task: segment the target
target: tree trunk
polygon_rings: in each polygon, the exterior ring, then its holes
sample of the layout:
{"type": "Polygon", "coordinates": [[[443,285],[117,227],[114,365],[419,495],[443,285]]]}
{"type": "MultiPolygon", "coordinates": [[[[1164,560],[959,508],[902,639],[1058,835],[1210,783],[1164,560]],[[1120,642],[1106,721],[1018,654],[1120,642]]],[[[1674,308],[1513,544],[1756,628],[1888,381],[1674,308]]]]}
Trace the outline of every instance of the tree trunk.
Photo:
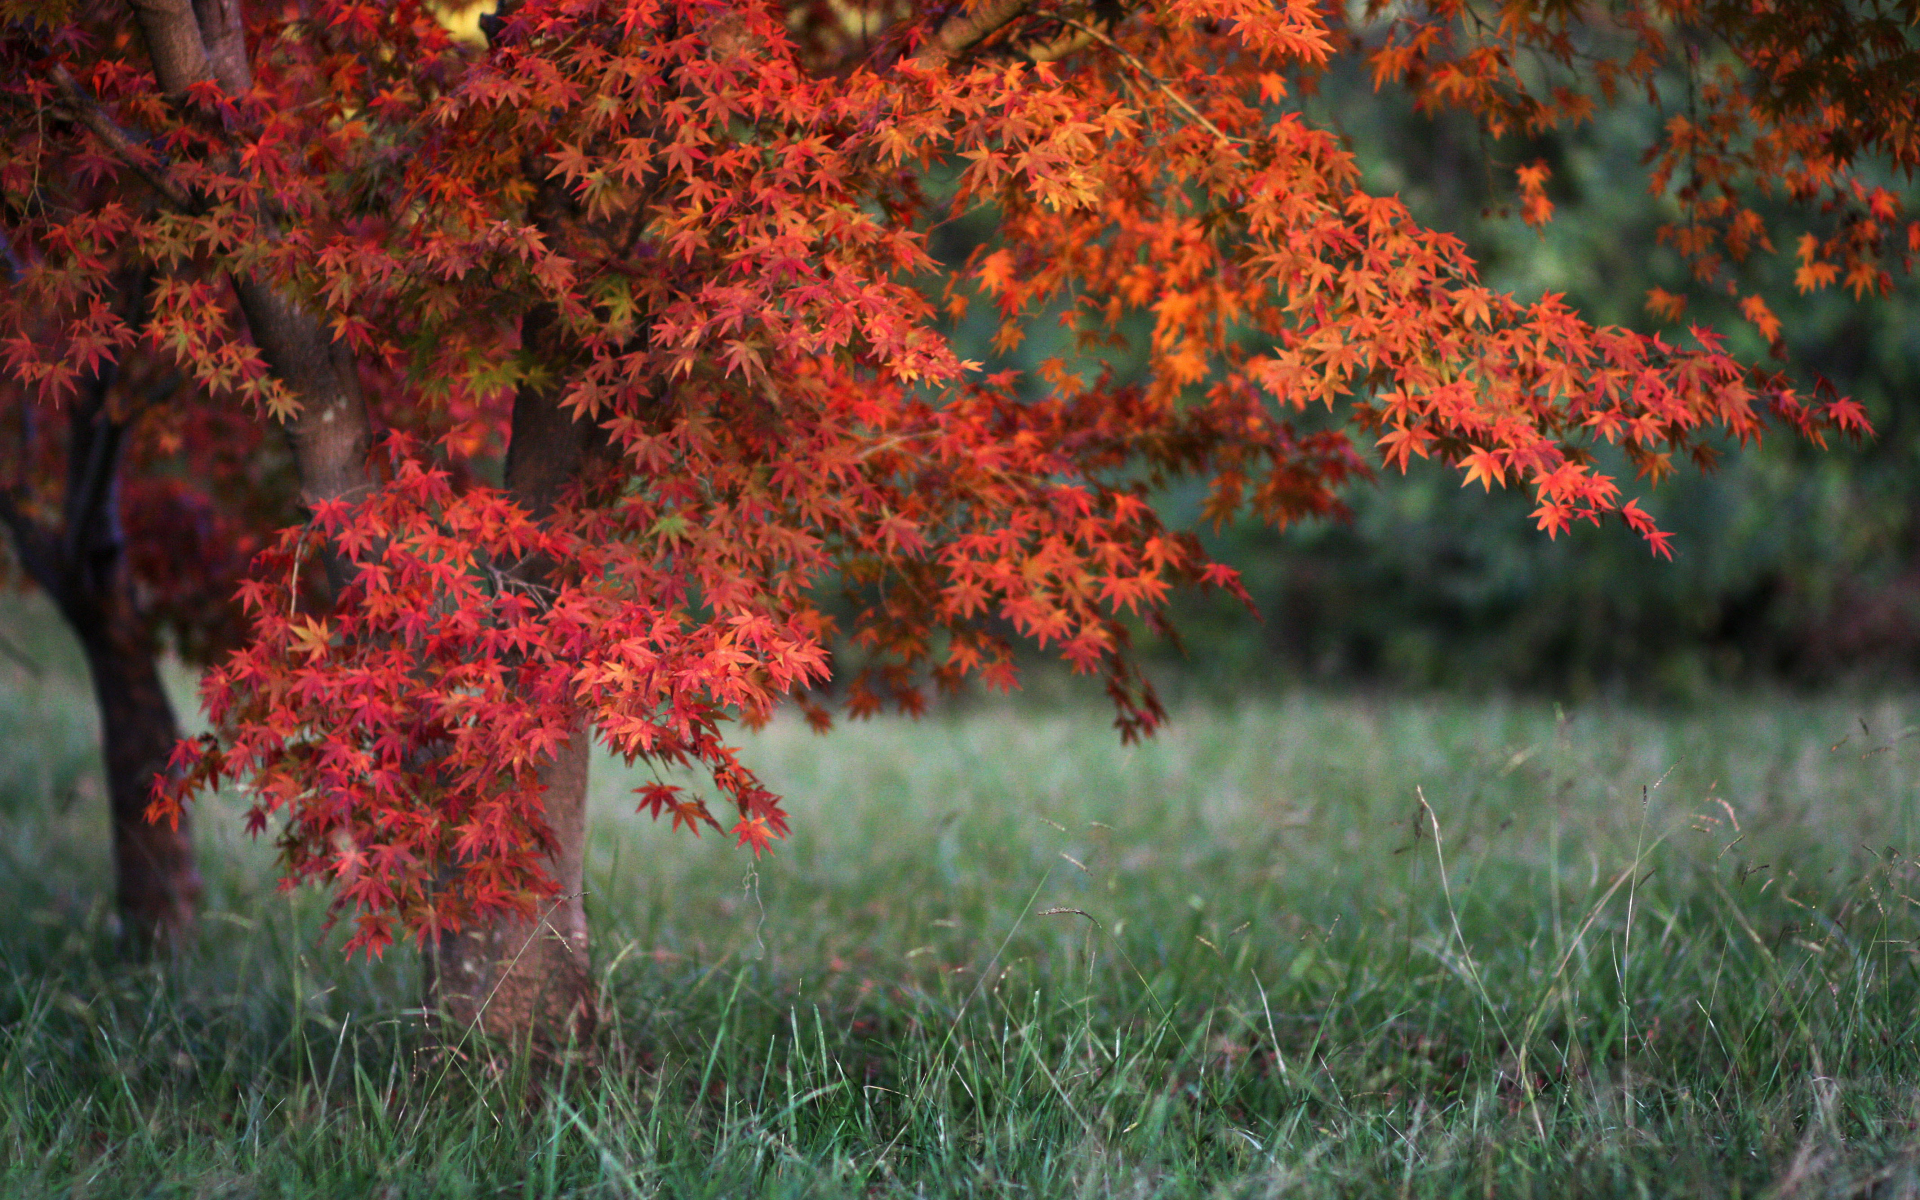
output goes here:
{"type": "MultiPolygon", "coordinates": [[[[109,366],[92,376],[84,399],[74,401],[68,413],[67,478],[60,525],[54,528],[30,518],[11,493],[0,493],[0,519],[9,527],[19,561],[55,604],[84,648],[97,700],[110,805],[117,902],[124,934],[140,951],[183,946],[192,930],[201,885],[187,823],[153,824],[144,817],[155,781],[162,775],[180,734],[173,709],[158,675],[155,641],[136,599],[119,518],[119,475],[126,428],[108,409],[115,371],[109,366]]],[[[127,283],[128,306],[137,310],[144,280],[127,283]]]]}
{"type": "Polygon", "coordinates": [[[533,919],[511,916],[440,938],[429,954],[426,979],[427,1009],[441,1021],[441,1039],[452,1045],[479,1033],[547,1058],[571,1046],[588,1049],[597,1024],[597,1007],[591,972],[584,898],[584,859],[587,823],[586,787],[591,739],[583,733],[574,737],[542,771],[547,819],[557,847],[544,865],[561,890],[533,919]]]}
{"type": "MultiPolygon", "coordinates": [[[[477,1031],[548,1056],[571,1045],[587,1050],[597,1023],[597,1002],[591,973],[584,896],[588,769],[592,732],[581,727],[541,772],[546,818],[556,847],[544,865],[561,890],[536,919],[508,918],[440,939],[430,959],[427,981],[426,1010],[439,1014],[449,1041],[477,1031]]],[[[590,460],[606,447],[606,435],[590,421],[578,421],[558,403],[558,390],[550,385],[523,385],[516,393],[505,472],[506,490],[538,521],[546,522],[564,491],[580,479],[590,460]]],[[[550,305],[541,305],[523,318],[522,343],[546,355],[560,354],[556,316],[550,305]]],[[[556,569],[551,562],[530,559],[514,571],[527,582],[547,582],[556,569]]]]}
{"type": "MultiPolygon", "coordinates": [[[[170,932],[180,910],[190,912],[201,885],[193,868],[185,814],[172,829],[145,824],[146,789],[154,771],[163,768],[178,729],[154,668],[151,643],[138,652],[132,645],[142,634],[123,567],[117,568],[112,601],[102,608],[103,620],[87,627],[69,615],[87,651],[102,716],[114,817],[115,853],[122,884],[122,908],[137,927],[170,932]]],[[[306,508],[365,489],[370,423],[351,358],[312,314],[259,280],[241,277],[233,281],[249,331],[275,377],[301,402],[301,411],[280,424],[295,459],[306,508]]],[[[195,83],[211,79],[236,96],[252,87],[240,0],[128,0],[162,90],[177,98],[195,83]]],[[[325,562],[332,589],[343,585],[341,563],[330,553],[325,562]]]]}
{"type": "Polygon", "coordinates": [[[155,780],[162,775],[181,732],[157,670],[154,646],[131,602],[131,588],[121,567],[113,593],[94,609],[88,627],[73,626],[84,647],[97,701],[110,807],[117,904],[125,935],[142,948],[182,948],[192,931],[203,882],[196,868],[188,821],[184,812],[177,823],[149,823],[145,815],[155,780]]]}

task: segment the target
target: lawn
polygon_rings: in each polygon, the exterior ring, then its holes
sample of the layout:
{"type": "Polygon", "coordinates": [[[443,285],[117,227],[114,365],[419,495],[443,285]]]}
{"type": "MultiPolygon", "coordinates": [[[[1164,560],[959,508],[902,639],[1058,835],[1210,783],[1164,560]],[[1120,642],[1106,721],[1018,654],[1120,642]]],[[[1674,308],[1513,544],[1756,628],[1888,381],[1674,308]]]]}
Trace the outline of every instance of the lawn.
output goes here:
{"type": "Polygon", "coordinates": [[[1729,698],[1689,711],[1317,695],[1190,707],[1148,746],[1121,749],[1096,705],[967,704],[921,721],[854,724],[821,739],[785,721],[752,739],[750,757],[790,799],[796,834],[758,864],[711,834],[699,841],[635,815],[625,795],[643,775],[597,764],[596,855],[588,875],[607,1014],[597,1071],[530,1089],[517,1070],[423,1051],[412,953],[347,963],[321,927],[323,897],[275,892],[271,847],[245,839],[234,803],[198,814],[210,896],[201,946],[167,970],[116,962],[103,894],[105,834],[84,696],[69,683],[16,676],[0,694],[0,896],[0,1189],[28,1196],[1596,1196],[1911,1195],[1920,1187],[1916,836],[1920,701],[1729,698]]]}

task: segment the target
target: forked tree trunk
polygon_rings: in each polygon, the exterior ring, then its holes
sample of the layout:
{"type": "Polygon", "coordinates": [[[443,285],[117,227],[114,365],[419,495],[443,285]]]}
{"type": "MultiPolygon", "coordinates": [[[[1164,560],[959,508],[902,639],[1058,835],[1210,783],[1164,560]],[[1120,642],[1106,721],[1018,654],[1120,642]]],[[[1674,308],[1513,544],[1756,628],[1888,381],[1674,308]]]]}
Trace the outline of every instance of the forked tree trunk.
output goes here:
{"type": "MultiPolygon", "coordinates": [[[[477,1029],[511,1041],[559,1045],[591,1033],[594,999],[587,964],[586,926],[581,902],[588,734],[583,730],[545,771],[547,818],[558,845],[550,866],[562,899],[536,921],[504,921],[445,939],[436,947],[428,981],[428,1010],[443,1012],[454,1026],[477,1029]]],[[[352,363],[311,314],[258,279],[238,278],[234,283],[250,332],[272,372],[303,402],[301,412],[284,426],[301,478],[302,500],[308,505],[353,494],[367,486],[364,458],[369,444],[369,424],[352,363]]],[[[163,91],[177,97],[197,82],[213,78],[234,95],[251,86],[238,0],[129,0],[163,91]]],[[[507,470],[507,488],[539,518],[548,513],[561,489],[578,476],[598,432],[590,425],[573,423],[549,389],[523,388],[516,400],[507,470]]],[[[524,335],[531,341],[550,337],[554,318],[550,311],[529,318],[524,335]]],[[[329,556],[329,573],[336,588],[342,583],[340,565],[329,556]]],[[[536,565],[523,572],[529,579],[546,569],[536,565]]]]}

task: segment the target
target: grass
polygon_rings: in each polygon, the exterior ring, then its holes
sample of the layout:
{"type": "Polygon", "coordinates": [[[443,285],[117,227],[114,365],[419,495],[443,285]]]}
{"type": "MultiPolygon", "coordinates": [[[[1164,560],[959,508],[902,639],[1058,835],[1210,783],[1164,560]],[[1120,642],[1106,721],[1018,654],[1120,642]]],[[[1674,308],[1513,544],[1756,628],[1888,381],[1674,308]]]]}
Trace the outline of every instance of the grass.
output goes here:
{"type": "Polygon", "coordinates": [[[0,1191],[23,1196],[1893,1196],[1920,1193],[1919,949],[1913,701],[1734,700],[1687,714],[1317,696],[1188,710],[1150,746],[1119,749],[1097,708],[979,707],[845,728],[822,740],[780,723],[755,740],[751,756],[790,798],[797,834],[758,865],[712,836],[698,842],[633,815],[619,767],[600,770],[592,903],[608,1013],[599,1075],[558,1080],[538,1098],[469,1064],[420,1058],[411,956],[348,965],[318,933],[319,897],[276,895],[269,849],[245,840],[230,809],[200,816],[210,900],[202,946],[167,971],[117,962],[104,913],[104,823],[83,697],[65,684],[22,681],[0,697],[0,896],[0,1191]]]}

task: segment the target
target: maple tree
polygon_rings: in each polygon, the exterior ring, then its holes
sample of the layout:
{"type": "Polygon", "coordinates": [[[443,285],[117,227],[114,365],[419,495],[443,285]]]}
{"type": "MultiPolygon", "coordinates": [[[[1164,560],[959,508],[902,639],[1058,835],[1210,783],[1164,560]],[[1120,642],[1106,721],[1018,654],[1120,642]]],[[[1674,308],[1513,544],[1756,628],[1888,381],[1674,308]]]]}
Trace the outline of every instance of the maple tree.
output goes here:
{"type": "MultiPolygon", "coordinates": [[[[213,736],[183,747],[154,813],[174,821],[191,795],[231,779],[250,787],[253,828],[278,827],[289,883],[325,882],[368,952],[411,934],[430,950],[434,1004],[462,1025],[558,1041],[592,1020],[581,874],[588,747],[699,772],[702,788],[653,782],[638,803],[677,826],[724,828],[757,854],[787,829],[779,801],[740,760],[729,730],[793,701],[823,728],[832,708],[919,711],[926,687],[1013,686],[1015,642],[1029,640],[1104,681],[1126,738],[1151,730],[1163,713],[1129,656],[1129,620],[1160,624],[1172,588],[1238,582],[1152,508],[1154,490],[1177,476],[1207,481],[1207,518],[1285,522],[1340,512],[1340,488],[1372,468],[1437,457],[1473,483],[1529,487],[1546,533],[1616,515],[1667,554],[1667,537],[1595,460],[1602,442],[1652,478],[1775,423],[1811,437],[1866,428],[1859,406],[1734,359],[1705,329],[1680,340],[1588,324],[1553,295],[1528,302],[1484,288],[1458,238],[1419,226],[1397,199],[1366,194],[1350,152],[1293,103],[1335,54],[1361,45],[1381,77],[1507,128],[1583,118],[1592,99],[1514,68],[1523,51],[1579,66],[1604,94],[1655,83],[1674,29],[1704,12],[1737,33],[1736,5],[1619,4],[1600,33],[1621,56],[1595,57],[1584,8],[1508,3],[1491,24],[1460,2],[1397,17],[1383,40],[1306,0],[1178,0],[1152,5],[757,3],[710,0],[524,0],[466,44],[416,2],[0,0],[0,64],[23,85],[4,98],[0,185],[17,278],[0,307],[6,368],[25,405],[72,406],[122,361],[179,373],[182,411],[249,415],[279,430],[300,502],[238,584],[247,637],[205,677],[213,736]],[[960,360],[947,331],[976,302],[993,305],[1003,351],[1042,313],[1070,328],[1080,352],[1024,379],[960,360]],[[995,234],[957,266],[929,253],[932,227],[980,209],[995,215],[995,234]],[[1121,380],[1101,359],[1139,321],[1147,328],[1144,378],[1121,380]],[[851,598],[844,629],[824,604],[837,591],[851,598]]],[[[1891,220],[1899,203],[1858,185],[1832,131],[1786,84],[1743,96],[1786,160],[1754,150],[1718,180],[1821,160],[1808,179],[1891,220]]],[[[1703,198],[1675,236],[1708,277],[1760,241],[1750,218],[1703,198]]],[[[1804,251],[1810,286],[1886,252],[1885,235],[1851,223],[1804,251]]],[[[1775,71],[1799,31],[1742,41],[1734,79],[1775,71]]],[[[1655,180],[1698,171],[1704,134],[1670,129],[1655,180]]],[[[1550,216],[1543,167],[1516,174],[1528,219],[1550,216]]]]}

